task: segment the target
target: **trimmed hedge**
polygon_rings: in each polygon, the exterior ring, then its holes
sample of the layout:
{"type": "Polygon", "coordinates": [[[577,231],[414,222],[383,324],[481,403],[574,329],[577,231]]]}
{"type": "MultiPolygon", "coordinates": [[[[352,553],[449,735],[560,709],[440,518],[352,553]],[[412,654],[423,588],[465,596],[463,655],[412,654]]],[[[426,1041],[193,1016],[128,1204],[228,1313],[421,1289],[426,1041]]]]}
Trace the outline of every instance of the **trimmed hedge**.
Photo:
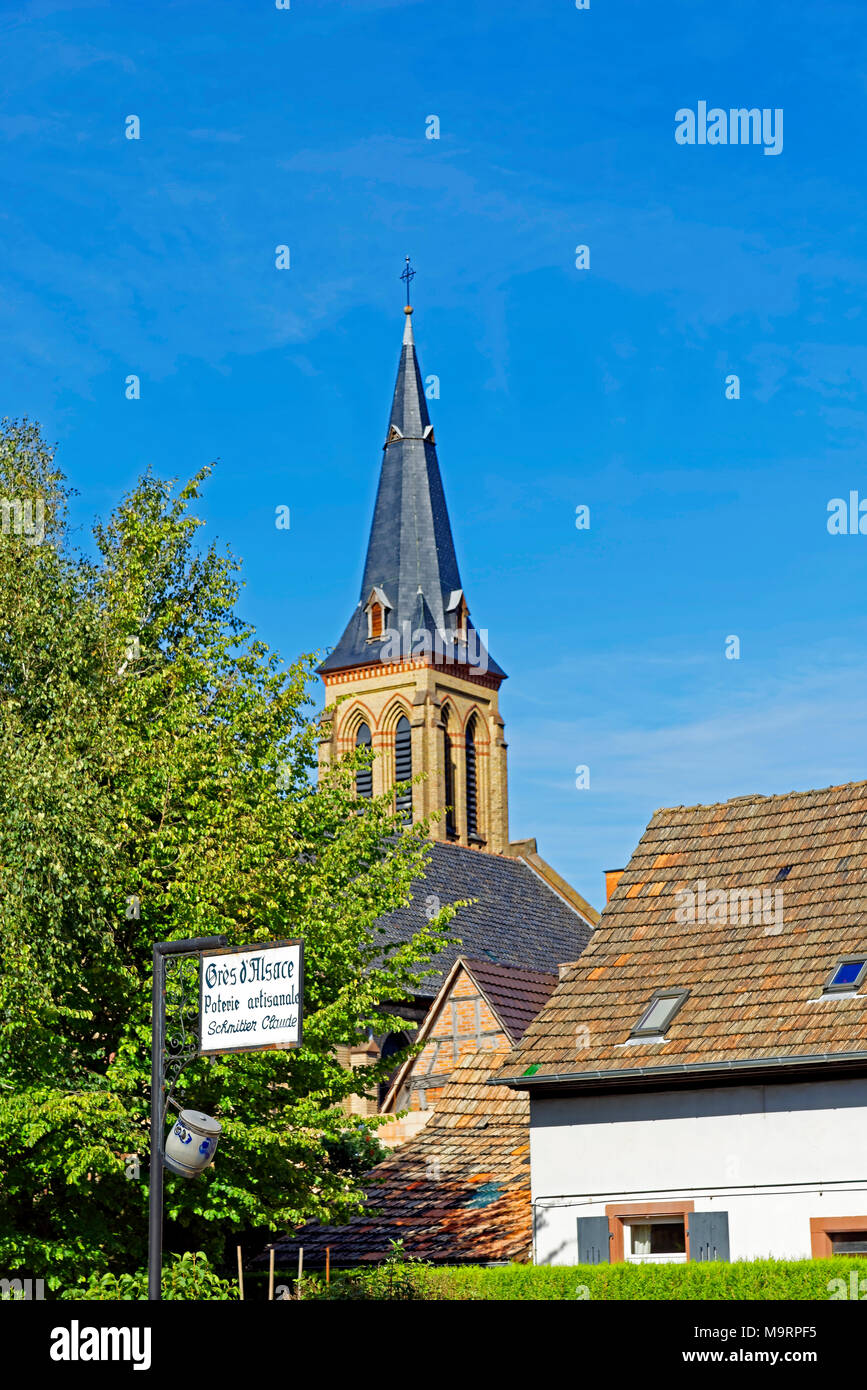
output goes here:
{"type": "Polygon", "coordinates": [[[327,1288],[321,1275],[304,1276],[304,1299],[376,1299],[533,1301],[587,1299],[609,1301],[716,1301],[771,1300],[825,1301],[852,1297],[852,1272],[861,1283],[859,1296],[867,1301],[867,1260],[841,1256],[815,1260],[787,1261],[768,1259],[745,1262],[636,1265],[624,1263],[589,1266],[548,1266],[514,1265],[489,1268],[473,1266],[436,1268],[407,1262],[393,1293],[377,1268],[336,1272],[327,1288]]]}

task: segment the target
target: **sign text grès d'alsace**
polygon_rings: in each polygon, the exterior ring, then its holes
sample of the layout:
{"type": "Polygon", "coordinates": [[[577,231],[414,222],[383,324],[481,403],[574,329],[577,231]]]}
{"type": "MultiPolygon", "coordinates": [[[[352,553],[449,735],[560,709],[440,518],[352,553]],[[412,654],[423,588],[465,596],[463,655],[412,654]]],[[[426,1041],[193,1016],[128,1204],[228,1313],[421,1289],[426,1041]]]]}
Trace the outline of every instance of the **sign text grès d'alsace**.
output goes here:
{"type": "Polygon", "coordinates": [[[201,960],[200,995],[200,1053],[209,1053],[291,1048],[300,1045],[302,1037],[303,980],[303,941],[289,940],[202,953],[201,960]]]}

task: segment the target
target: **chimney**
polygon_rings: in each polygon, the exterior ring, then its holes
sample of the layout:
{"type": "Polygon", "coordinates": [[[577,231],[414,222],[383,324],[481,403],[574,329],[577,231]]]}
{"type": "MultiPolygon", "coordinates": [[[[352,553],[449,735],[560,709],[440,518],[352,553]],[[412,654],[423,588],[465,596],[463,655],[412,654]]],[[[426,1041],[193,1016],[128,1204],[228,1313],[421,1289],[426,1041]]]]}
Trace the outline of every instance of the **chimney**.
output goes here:
{"type": "Polygon", "coordinates": [[[606,893],[606,902],[610,900],[618,884],[621,877],[625,870],[623,869],[617,869],[605,871],[606,893]]]}

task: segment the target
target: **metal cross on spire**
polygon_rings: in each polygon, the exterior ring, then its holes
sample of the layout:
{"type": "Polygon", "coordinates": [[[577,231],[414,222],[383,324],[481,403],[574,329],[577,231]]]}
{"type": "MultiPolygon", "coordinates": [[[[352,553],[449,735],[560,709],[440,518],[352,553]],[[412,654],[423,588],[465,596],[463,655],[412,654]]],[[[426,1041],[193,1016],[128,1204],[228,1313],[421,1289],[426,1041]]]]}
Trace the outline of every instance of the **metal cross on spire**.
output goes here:
{"type": "Polygon", "coordinates": [[[405,268],[400,278],[401,280],[406,282],[406,306],[410,307],[410,285],[411,279],[415,277],[416,271],[411,267],[410,260],[410,256],[405,256],[406,263],[405,268]]]}

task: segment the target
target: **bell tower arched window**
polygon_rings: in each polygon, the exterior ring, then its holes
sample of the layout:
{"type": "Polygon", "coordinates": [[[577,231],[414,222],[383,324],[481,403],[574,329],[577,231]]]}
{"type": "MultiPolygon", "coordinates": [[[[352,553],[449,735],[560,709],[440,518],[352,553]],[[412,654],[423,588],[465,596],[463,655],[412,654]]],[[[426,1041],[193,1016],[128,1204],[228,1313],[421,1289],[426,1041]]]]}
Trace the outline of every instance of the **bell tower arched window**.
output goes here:
{"type": "MultiPolygon", "coordinates": [[[[373,797],[372,766],[366,766],[358,770],[356,777],[356,793],[359,798],[369,799],[373,797]]],[[[366,723],[362,723],[357,730],[355,742],[356,747],[370,748],[372,742],[370,728],[366,723]]]]}
{"type": "Polygon", "coordinates": [[[467,833],[469,843],[484,843],[478,831],[478,790],[476,740],[477,722],[474,714],[467,725],[465,753],[467,833]]]}
{"type": "Polygon", "coordinates": [[[446,833],[448,838],[456,840],[458,836],[455,810],[453,749],[448,727],[449,721],[449,707],[445,706],[442,713],[444,752],[444,787],[446,810],[446,833]]]}
{"type": "MultiPolygon", "coordinates": [[[[395,783],[406,782],[412,778],[412,760],[411,727],[407,717],[402,715],[397,722],[395,733],[395,783]]],[[[412,817],[412,788],[408,787],[396,796],[396,811],[412,817]]]]}

